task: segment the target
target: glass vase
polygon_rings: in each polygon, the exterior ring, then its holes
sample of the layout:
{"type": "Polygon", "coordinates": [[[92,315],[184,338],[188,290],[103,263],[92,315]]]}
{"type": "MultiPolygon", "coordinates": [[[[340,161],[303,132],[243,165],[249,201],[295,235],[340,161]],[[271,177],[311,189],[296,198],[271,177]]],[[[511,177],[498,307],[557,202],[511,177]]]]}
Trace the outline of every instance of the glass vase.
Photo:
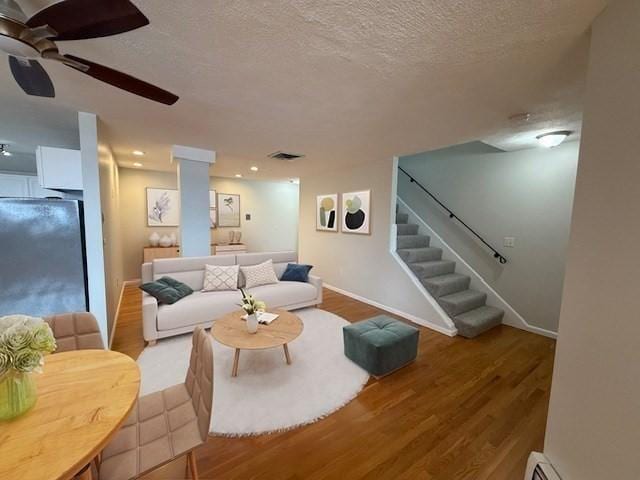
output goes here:
{"type": "Polygon", "coordinates": [[[31,372],[21,372],[11,369],[0,377],[0,421],[4,421],[13,419],[23,414],[27,411],[35,404],[37,397],[36,385],[33,376],[31,372]]]}

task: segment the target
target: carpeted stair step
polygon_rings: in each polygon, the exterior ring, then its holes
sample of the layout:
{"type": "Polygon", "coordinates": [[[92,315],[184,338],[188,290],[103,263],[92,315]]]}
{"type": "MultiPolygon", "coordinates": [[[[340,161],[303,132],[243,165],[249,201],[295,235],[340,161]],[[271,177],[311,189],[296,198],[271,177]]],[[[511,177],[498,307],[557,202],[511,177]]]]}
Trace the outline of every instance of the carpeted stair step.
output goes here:
{"type": "Polygon", "coordinates": [[[397,224],[397,235],[416,235],[418,234],[419,226],[414,224],[397,224]]]}
{"type": "Polygon", "coordinates": [[[396,216],[396,223],[399,224],[406,224],[408,223],[409,215],[406,213],[397,213],[396,216]]]}
{"type": "Polygon", "coordinates": [[[403,260],[406,264],[440,260],[442,257],[442,249],[434,247],[427,247],[423,248],[415,248],[398,250],[397,253],[403,260]]]}
{"type": "Polygon", "coordinates": [[[473,338],[488,330],[501,324],[504,313],[504,311],[495,307],[485,305],[453,317],[453,321],[457,328],[459,334],[467,338],[473,338]]]}
{"type": "Polygon", "coordinates": [[[434,261],[411,263],[408,265],[420,279],[430,278],[455,272],[455,262],[447,260],[436,260],[434,261]]]}
{"type": "Polygon", "coordinates": [[[403,249],[420,248],[429,247],[430,237],[425,235],[397,235],[397,249],[403,249]]]}
{"type": "Polygon", "coordinates": [[[475,309],[485,305],[487,296],[486,293],[470,289],[444,296],[437,299],[438,302],[450,317],[454,317],[475,309]]]}
{"type": "Polygon", "coordinates": [[[422,283],[431,295],[436,298],[467,290],[470,284],[470,276],[454,273],[443,275],[435,277],[422,279],[422,283]]]}

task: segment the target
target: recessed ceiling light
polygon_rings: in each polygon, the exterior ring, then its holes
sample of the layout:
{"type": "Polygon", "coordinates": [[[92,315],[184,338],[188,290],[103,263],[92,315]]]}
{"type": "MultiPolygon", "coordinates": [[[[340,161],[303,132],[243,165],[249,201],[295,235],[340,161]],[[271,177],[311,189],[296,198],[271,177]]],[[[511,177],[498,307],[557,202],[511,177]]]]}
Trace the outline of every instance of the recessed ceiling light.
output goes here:
{"type": "Polygon", "coordinates": [[[234,177],[238,178],[242,178],[242,174],[238,174],[240,173],[234,175],[236,176],[234,177]]]}
{"type": "Polygon", "coordinates": [[[565,141],[567,137],[571,135],[573,132],[566,130],[561,131],[556,131],[540,135],[536,137],[539,142],[543,147],[550,148],[556,147],[565,141]]]}
{"type": "Polygon", "coordinates": [[[136,156],[144,156],[145,154],[146,153],[140,150],[135,150],[131,152],[133,153],[132,154],[136,156]]]}
{"type": "Polygon", "coordinates": [[[260,169],[256,166],[251,166],[250,169],[251,171],[256,172],[260,169]]]}
{"type": "Polygon", "coordinates": [[[143,165],[142,163],[138,162],[134,162],[133,165],[135,167],[142,167],[143,165]]]}

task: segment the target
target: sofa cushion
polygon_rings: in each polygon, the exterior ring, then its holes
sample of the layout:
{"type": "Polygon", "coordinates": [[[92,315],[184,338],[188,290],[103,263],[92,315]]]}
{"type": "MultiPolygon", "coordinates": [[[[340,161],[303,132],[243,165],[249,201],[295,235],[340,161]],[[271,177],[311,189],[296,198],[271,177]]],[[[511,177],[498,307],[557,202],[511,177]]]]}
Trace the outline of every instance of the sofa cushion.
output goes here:
{"type": "Polygon", "coordinates": [[[239,266],[237,265],[230,266],[210,265],[205,265],[205,270],[203,291],[213,291],[236,290],[238,289],[238,282],[239,266]]]}
{"type": "Polygon", "coordinates": [[[160,331],[202,324],[210,324],[217,318],[226,314],[240,309],[241,293],[238,291],[216,291],[212,292],[196,292],[180,301],[172,305],[161,305],[158,307],[157,322],[157,327],[160,331]]]}
{"type": "Polygon", "coordinates": [[[310,265],[289,263],[286,268],[283,274],[280,278],[283,281],[287,281],[308,282],[308,273],[314,267],[310,265]]]}
{"type": "Polygon", "coordinates": [[[140,288],[157,299],[159,303],[166,304],[173,304],[184,297],[190,295],[194,292],[189,286],[170,277],[165,276],[153,282],[149,282],[142,285],[140,288]]]}
{"type": "Polygon", "coordinates": [[[195,291],[203,289],[205,265],[215,265],[230,266],[235,264],[235,256],[230,255],[228,256],[185,257],[164,259],[157,259],[153,261],[153,276],[154,280],[166,275],[178,280],[188,285],[195,291]]]}
{"type": "Polygon", "coordinates": [[[254,296],[255,299],[264,301],[269,309],[284,307],[309,302],[318,297],[317,289],[312,285],[308,283],[282,281],[276,284],[264,285],[247,289],[246,292],[254,296]]]}
{"type": "Polygon", "coordinates": [[[278,279],[274,270],[272,261],[270,259],[257,265],[249,266],[241,266],[240,268],[243,274],[246,288],[250,288],[262,285],[274,284],[278,282],[278,279]]]}

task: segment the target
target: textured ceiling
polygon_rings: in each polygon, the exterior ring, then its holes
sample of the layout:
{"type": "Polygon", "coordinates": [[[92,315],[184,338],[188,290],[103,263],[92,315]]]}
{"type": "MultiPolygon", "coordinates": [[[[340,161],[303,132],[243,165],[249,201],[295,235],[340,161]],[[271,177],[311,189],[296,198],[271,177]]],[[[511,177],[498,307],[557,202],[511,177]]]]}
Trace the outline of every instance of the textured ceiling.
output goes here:
{"type": "MultiPolygon", "coordinates": [[[[173,169],[169,161],[170,144],[181,144],[217,150],[218,162],[212,169],[219,175],[245,174],[265,178],[296,177],[347,164],[358,164],[487,137],[501,142],[513,135],[550,128],[579,127],[590,24],[606,5],[606,0],[521,0],[341,1],[293,0],[179,1],[133,0],[152,22],[148,27],[110,38],[58,44],[65,51],[97,61],[153,82],[181,96],[176,106],[166,107],[126,94],[58,64],[45,63],[57,87],[56,100],[27,98],[11,80],[7,62],[0,62],[1,138],[6,136],[4,126],[12,121],[3,103],[31,113],[42,111],[45,126],[59,126],[50,112],[91,111],[101,116],[120,164],[129,165],[134,160],[129,151],[139,148],[149,153],[142,161],[150,168],[173,169]],[[305,159],[290,163],[266,159],[266,155],[280,149],[306,154],[305,159]],[[532,123],[513,125],[507,117],[523,111],[532,112],[532,123]],[[261,168],[259,174],[249,174],[248,166],[255,164],[261,168]]],[[[22,1],[27,15],[50,2],[22,1]]]]}

